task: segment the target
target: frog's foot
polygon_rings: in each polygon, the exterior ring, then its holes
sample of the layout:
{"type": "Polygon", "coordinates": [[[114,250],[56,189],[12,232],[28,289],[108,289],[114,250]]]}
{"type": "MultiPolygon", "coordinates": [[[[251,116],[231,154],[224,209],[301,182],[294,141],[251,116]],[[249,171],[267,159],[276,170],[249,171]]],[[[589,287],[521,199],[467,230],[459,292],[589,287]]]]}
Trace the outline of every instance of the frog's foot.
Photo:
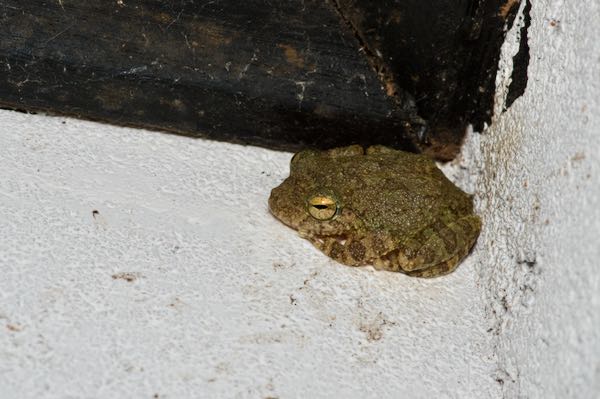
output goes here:
{"type": "Polygon", "coordinates": [[[367,253],[368,251],[364,244],[359,240],[350,239],[343,235],[331,236],[326,236],[311,238],[311,242],[319,249],[327,255],[337,261],[346,265],[353,266],[357,266],[364,265],[367,258],[367,253]]]}
{"type": "Polygon", "coordinates": [[[474,244],[479,234],[481,227],[481,220],[475,215],[467,215],[447,225],[442,224],[434,227],[433,231],[424,231],[423,234],[406,242],[403,248],[388,254],[378,261],[377,266],[389,270],[402,272],[412,276],[423,277],[436,277],[452,272],[468,253],[474,244]]]}
{"type": "Polygon", "coordinates": [[[343,233],[332,235],[326,235],[306,237],[320,250],[330,257],[339,262],[351,266],[376,265],[382,254],[385,254],[397,248],[397,242],[387,232],[379,232],[365,236],[359,236],[343,233]]]}

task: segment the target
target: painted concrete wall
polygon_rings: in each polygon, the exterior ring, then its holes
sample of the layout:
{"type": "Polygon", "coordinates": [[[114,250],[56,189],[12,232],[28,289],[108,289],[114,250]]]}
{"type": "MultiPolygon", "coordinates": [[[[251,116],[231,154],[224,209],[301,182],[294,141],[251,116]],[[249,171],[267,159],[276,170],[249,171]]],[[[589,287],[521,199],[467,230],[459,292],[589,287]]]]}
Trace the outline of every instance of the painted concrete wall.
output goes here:
{"type": "Polygon", "coordinates": [[[510,73],[512,56],[516,49],[518,25],[505,45],[504,69],[498,76],[497,116],[489,129],[481,135],[473,135],[462,152],[472,159],[473,168],[481,173],[475,189],[485,228],[478,248],[488,259],[478,271],[484,294],[488,327],[493,331],[492,343],[498,366],[496,373],[505,397],[544,398],[600,398],[600,165],[600,2],[593,0],[574,2],[558,0],[533,1],[531,28],[528,33],[531,55],[527,92],[506,112],[501,113],[510,73]]]}
{"type": "MultiPolygon", "coordinates": [[[[600,7],[589,0],[570,4],[560,1],[535,1],[530,32],[531,60],[528,91],[485,132],[469,134],[461,157],[443,170],[468,191],[475,192],[477,208],[484,220],[484,230],[474,253],[450,276],[426,281],[367,268],[355,269],[334,263],[269,215],[265,204],[270,190],[286,176],[290,154],[115,127],[77,120],[0,111],[0,398],[128,397],[141,398],[229,397],[335,397],[488,398],[598,397],[600,376],[600,275],[598,267],[600,222],[600,102],[600,7]]],[[[517,38],[518,24],[508,39],[498,85],[498,108],[501,112],[517,38]]]]}
{"type": "Polygon", "coordinates": [[[495,366],[484,319],[485,311],[476,279],[476,256],[465,262],[457,272],[443,279],[421,280],[398,274],[343,266],[328,259],[269,214],[266,203],[270,190],[288,174],[289,154],[72,120],[1,111],[0,146],[0,398],[129,397],[142,398],[229,397],[333,397],[339,393],[351,397],[499,397],[500,391],[493,378],[495,366]]]}

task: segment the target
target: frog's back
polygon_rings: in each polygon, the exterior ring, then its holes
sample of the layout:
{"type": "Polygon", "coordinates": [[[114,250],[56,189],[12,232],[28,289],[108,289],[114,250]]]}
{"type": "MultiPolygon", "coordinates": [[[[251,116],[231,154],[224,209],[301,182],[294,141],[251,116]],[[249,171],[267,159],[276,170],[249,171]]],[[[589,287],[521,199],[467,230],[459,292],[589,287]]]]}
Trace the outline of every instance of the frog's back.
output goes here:
{"type": "Polygon", "coordinates": [[[423,155],[391,150],[384,152],[368,153],[360,157],[351,157],[334,159],[328,174],[331,179],[330,183],[340,195],[345,207],[349,208],[359,216],[368,229],[387,230],[398,235],[410,235],[441,218],[453,218],[457,215],[472,213],[472,202],[469,196],[452,184],[429,158],[423,155]]]}

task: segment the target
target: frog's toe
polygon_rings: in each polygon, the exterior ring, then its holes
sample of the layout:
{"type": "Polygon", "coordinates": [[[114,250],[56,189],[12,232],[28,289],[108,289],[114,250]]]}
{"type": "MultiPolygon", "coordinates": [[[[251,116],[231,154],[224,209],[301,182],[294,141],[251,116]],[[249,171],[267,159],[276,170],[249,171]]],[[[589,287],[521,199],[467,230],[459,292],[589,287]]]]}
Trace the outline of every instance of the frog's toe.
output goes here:
{"type": "Polygon", "coordinates": [[[456,255],[451,258],[447,260],[430,267],[425,268],[411,271],[404,271],[404,273],[410,276],[414,277],[418,277],[429,278],[441,276],[449,273],[454,271],[460,262],[461,258],[457,255],[456,255]]]}

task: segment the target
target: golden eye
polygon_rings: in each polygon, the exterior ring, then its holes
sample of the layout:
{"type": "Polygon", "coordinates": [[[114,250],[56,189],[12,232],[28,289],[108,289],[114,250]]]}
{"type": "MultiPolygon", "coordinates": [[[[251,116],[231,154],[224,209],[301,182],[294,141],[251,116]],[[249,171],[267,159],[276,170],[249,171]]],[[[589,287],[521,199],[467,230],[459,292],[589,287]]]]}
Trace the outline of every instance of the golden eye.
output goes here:
{"type": "Polygon", "coordinates": [[[324,195],[314,195],[308,199],[308,211],[311,216],[318,220],[322,220],[323,221],[332,219],[336,215],[338,211],[338,203],[331,197],[324,195]]]}

